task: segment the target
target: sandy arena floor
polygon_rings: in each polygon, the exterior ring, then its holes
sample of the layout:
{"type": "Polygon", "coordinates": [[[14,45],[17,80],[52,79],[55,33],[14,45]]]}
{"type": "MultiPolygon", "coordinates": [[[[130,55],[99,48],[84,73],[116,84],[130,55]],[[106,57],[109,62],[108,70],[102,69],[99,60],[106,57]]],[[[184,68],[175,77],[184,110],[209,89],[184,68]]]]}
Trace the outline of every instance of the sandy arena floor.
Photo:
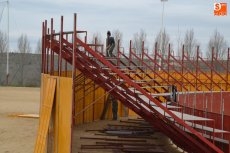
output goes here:
{"type": "Polygon", "coordinates": [[[38,119],[17,117],[17,115],[35,113],[36,115],[39,111],[40,95],[40,88],[32,88],[10,87],[0,87],[0,153],[32,153],[34,147],[36,135],[38,124],[38,119]]]}

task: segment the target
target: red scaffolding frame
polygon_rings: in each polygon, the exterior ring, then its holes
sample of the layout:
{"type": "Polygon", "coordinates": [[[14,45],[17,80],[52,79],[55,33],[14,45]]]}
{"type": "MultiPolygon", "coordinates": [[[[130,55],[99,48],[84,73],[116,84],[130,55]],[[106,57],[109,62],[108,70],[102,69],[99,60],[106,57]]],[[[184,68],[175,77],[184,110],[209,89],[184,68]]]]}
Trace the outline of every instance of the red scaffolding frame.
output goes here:
{"type": "MultiPolygon", "coordinates": [[[[81,81],[82,77],[88,78],[107,91],[147,121],[154,127],[165,133],[173,142],[186,151],[201,152],[223,152],[214,145],[215,131],[209,133],[213,139],[213,143],[209,141],[184,120],[176,115],[177,114],[167,108],[167,106],[161,104],[169,98],[161,93],[171,93],[165,86],[177,85],[179,91],[189,91],[189,86],[192,86],[195,90],[200,91],[205,87],[205,90],[211,90],[215,87],[222,90],[223,88],[213,78],[214,75],[223,80],[227,91],[229,85],[227,73],[225,78],[217,71],[213,68],[213,63],[218,61],[220,67],[224,69],[228,74],[229,50],[228,51],[228,56],[225,67],[216,57],[212,56],[211,64],[208,64],[199,54],[199,47],[197,50],[197,59],[193,61],[188,58],[182,49],[182,57],[180,62],[171,52],[169,46],[167,58],[166,58],[155,50],[154,59],[145,50],[143,41],[141,55],[137,55],[132,48],[132,42],[130,41],[129,55],[127,56],[121,49],[118,41],[118,52],[116,57],[112,58],[105,57],[103,50],[103,45],[98,44],[95,38],[95,44],[87,44],[87,31],[81,31],[77,29],[77,15],[74,13],[74,19],[73,32],[63,32],[63,16],[61,17],[60,32],[56,34],[53,28],[53,19],[51,19],[51,29],[48,28],[47,21],[43,22],[42,38],[42,73],[60,76],[71,76],[73,80],[73,90],[72,96],[73,100],[72,121],[72,129],[74,125],[75,111],[74,105],[76,101],[75,94],[79,81],[84,86],[84,81],[81,81]],[[207,75],[200,66],[201,63],[205,64],[210,70],[211,76],[207,75]],[[197,76],[202,73],[210,81],[209,85],[197,76]],[[195,67],[195,70],[191,70],[185,65],[185,61],[195,67]],[[86,34],[83,41],[76,35],[81,33],[86,34]],[[191,80],[186,77],[189,73],[194,78],[191,80]],[[175,74],[180,76],[179,80],[174,77],[175,74]],[[157,97],[153,97],[153,93],[161,95],[157,97]],[[161,86],[161,89],[154,88],[154,86],[161,86]],[[77,76],[76,70],[82,73],[77,76]],[[161,81],[156,80],[155,77],[159,77],[161,81]],[[145,101],[140,95],[149,100],[145,101]],[[68,62],[72,67],[68,69],[68,62]],[[163,72],[166,77],[161,77],[163,72]],[[165,64],[159,64],[159,61],[163,62],[165,64]],[[58,56],[56,61],[55,59],[56,54],[58,56]],[[69,70],[72,74],[68,75],[69,70]],[[149,73],[154,74],[152,77],[149,73]],[[151,90],[147,89],[151,86],[151,90]],[[163,111],[162,114],[159,110],[163,111]]],[[[213,123],[213,131],[215,128],[215,123],[213,123]]],[[[85,93],[88,89],[84,89],[85,93]]],[[[93,90],[97,88],[95,86],[93,90]]],[[[183,111],[180,113],[183,115],[183,111]]]]}

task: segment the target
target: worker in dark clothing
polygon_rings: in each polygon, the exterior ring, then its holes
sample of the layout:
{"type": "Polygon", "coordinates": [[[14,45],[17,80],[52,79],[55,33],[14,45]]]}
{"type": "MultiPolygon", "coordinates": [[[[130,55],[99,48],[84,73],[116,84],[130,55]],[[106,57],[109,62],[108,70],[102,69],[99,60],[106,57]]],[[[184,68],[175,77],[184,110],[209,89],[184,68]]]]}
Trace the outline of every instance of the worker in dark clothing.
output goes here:
{"type": "Polygon", "coordinates": [[[113,120],[117,120],[118,107],[118,103],[116,99],[115,100],[115,96],[114,98],[110,93],[109,97],[112,104],[112,108],[113,120]]]}
{"type": "Polygon", "coordinates": [[[106,101],[105,102],[102,114],[101,115],[100,119],[103,120],[105,119],[105,116],[110,104],[112,105],[112,110],[113,120],[117,120],[118,106],[118,101],[110,94],[109,94],[106,101]]]}
{"type": "Polygon", "coordinates": [[[172,85],[172,98],[173,102],[177,102],[177,87],[174,85],[172,85]]]}
{"type": "Polygon", "coordinates": [[[114,55],[112,53],[115,47],[115,41],[113,37],[111,37],[111,33],[109,30],[107,33],[106,49],[106,53],[107,57],[113,57],[114,55]]]}

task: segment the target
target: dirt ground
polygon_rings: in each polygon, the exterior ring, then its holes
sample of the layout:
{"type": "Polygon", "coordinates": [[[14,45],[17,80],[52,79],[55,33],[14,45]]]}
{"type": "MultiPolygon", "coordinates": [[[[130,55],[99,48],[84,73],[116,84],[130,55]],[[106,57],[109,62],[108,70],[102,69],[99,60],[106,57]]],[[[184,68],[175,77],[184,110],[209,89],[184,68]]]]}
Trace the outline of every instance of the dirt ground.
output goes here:
{"type": "MultiPolygon", "coordinates": [[[[0,153],[33,153],[34,148],[38,126],[38,118],[27,118],[19,117],[16,115],[27,114],[39,114],[40,94],[40,88],[8,87],[0,87],[0,153]]],[[[91,136],[95,134],[91,132],[85,132],[85,130],[90,129],[99,129],[104,127],[108,124],[115,123],[119,123],[119,121],[96,121],[98,122],[90,123],[78,126],[75,129],[74,136],[76,136],[74,139],[74,146],[73,152],[77,152],[82,151],[79,145],[84,144],[89,140],[79,140],[81,136],[91,136]]],[[[166,144],[166,148],[167,152],[178,152],[177,149],[170,144],[168,144],[168,139],[160,134],[158,138],[160,138],[162,143],[166,144]]]]}
{"type": "Polygon", "coordinates": [[[36,135],[38,124],[38,118],[27,118],[17,117],[17,115],[24,114],[38,114],[39,110],[40,98],[40,88],[31,88],[11,87],[0,87],[0,153],[32,153],[34,147],[36,135]]]}

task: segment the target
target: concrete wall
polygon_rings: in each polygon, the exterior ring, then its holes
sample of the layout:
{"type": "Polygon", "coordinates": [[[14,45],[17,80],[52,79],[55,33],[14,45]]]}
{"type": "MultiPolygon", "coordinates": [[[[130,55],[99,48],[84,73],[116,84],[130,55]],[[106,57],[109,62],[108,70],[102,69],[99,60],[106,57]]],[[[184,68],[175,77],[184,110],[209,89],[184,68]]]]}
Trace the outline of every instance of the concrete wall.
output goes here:
{"type": "MultiPolygon", "coordinates": [[[[27,54],[13,53],[9,53],[9,68],[8,85],[11,86],[40,86],[41,78],[41,54],[27,54]]],[[[7,58],[6,53],[0,53],[0,86],[4,86],[7,85],[6,66],[7,68],[7,58]]]]}

